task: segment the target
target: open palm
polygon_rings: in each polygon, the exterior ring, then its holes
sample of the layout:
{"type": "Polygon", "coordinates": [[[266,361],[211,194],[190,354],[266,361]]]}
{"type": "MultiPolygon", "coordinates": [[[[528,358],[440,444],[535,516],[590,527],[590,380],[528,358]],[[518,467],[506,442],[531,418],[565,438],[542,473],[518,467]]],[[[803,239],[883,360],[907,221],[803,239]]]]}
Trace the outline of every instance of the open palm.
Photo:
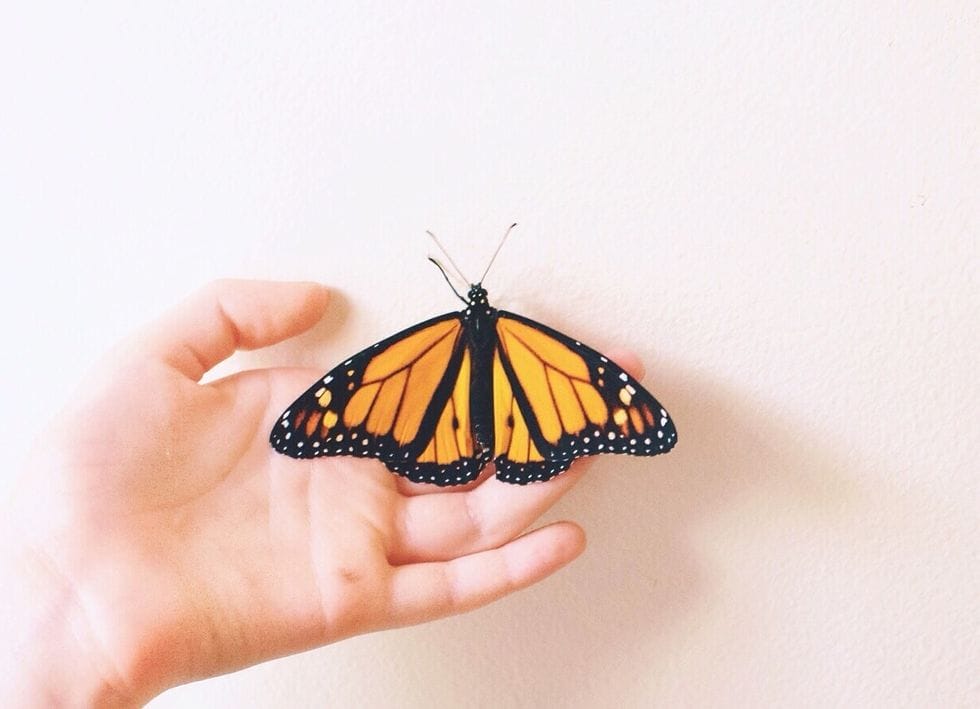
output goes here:
{"type": "Polygon", "coordinates": [[[251,370],[201,385],[203,374],[236,350],[267,346],[307,329],[319,319],[328,301],[326,290],[314,284],[225,281],[210,286],[120,348],[44,438],[44,450],[34,456],[18,505],[18,534],[29,543],[34,573],[60,586],[67,616],[89,663],[119,700],[139,702],[176,683],[216,674],[367,631],[415,623],[474,608],[545,577],[584,549],[584,533],[573,523],[561,522],[518,536],[581,475],[580,467],[544,484],[516,487],[487,476],[465,488],[448,490],[408,484],[373,460],[332,457],[300,462],[274,453],[267,443],[268,430],[281,408],[321,372],[279,369],[251,370]]]}

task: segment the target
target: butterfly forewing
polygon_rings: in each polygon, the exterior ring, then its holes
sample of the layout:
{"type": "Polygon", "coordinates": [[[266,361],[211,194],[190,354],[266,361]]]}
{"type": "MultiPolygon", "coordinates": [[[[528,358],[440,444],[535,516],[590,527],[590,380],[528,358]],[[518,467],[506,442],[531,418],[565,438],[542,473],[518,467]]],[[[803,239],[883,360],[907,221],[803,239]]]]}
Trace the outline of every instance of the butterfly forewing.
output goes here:
{"type": "Polygon", "coordinates": [[[444,485],[459,484],[476,476],[484,462],[475,458],[469,428],[459,425],[468,419],[468,385],[471,375],[471,359],[466,348],[460,313],[446,314],[412,327],[368,348],[324,375],[283,413],[269,437],[274,450],[298,458],[345,455],[379,458],[392,470],[412,479],[444,485]]]}
{"type": "Polygon", "coordinates": [[[620,367],[596,351],[552,329],[521,316],[500,311],[496,323],[498,345],[494,358],[492,379],[494,408],[494,459],[498,477],[505,481],[521,484],[548,479],[566,470],[575,458],[602,453],[623,453],[637,455],[653,455],[669,451],[677,441],[676,429],[667,412],[651,394],[620,367]]]}

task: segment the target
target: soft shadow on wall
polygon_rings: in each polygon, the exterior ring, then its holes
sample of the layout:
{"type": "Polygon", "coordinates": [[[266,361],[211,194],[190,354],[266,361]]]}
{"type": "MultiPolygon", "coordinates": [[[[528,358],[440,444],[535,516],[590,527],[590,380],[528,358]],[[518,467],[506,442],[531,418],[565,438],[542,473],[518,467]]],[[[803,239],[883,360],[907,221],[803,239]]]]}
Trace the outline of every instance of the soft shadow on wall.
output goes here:
{"type": "Polygon", "coordinates": [[[747,500],[790,508],[823,520],[846,515],[857,493],[852,474],[821,445],[724,384],[662,362],[644,381],[670,411],[678,426],[680,442],[672,453],[648,460],[608,455],[596,461],[589,474],[548,517],[575,519],[590,534],[587,553],[555,578],[474,614],[403,632],[391,665],[416,677],[407,706],[423,706],[429,699],[456,693],[461,700],[490,680],[503,705],[528,706],[541,702],[566,706],[588,705],[591,699],[637,701],[637,685],[650,688],[650,677],[634,676],[641,657],[648,674],[669,673],[673,649],[686,641],[681,632],[698,613],[706,613],[721,583],[705,552],[697,547],[701,531],[747,500]],[[663,662],[650,666],[651,656],[663,662]]]}

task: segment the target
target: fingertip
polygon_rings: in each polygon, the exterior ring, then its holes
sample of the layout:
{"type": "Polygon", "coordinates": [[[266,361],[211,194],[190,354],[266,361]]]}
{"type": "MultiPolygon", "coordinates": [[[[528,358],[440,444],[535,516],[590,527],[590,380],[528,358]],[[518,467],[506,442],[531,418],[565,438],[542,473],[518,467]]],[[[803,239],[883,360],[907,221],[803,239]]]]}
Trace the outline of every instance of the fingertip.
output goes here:
{"type": "Polygon", "coordinates": [[[551,525],[559,528],[560,536],[558,540],[558,547],[559,557],[564,559],[563,564],[570,562],[582,554],[587,546],[587,537],[583,528],[575,522],[569,521],[563,521],[551,525]]]}
{"type": "Polygon", "coordinates": [[[321,283],[313,281],[285,281],[281,282],[271,282],[267,284],[270,290],[278,291],[274,297],[281,301],[293,301],[296,315],[317,319],[322,316],[330,300],[331,292],[327,286],[321,283]]]}
{"type": "Polygon", "coordinates": [[[324,284],[313,281],[298,281],[294,283],[298,286],[303,287],[307,290],[307,296],[306,305],[308,309],[322,315],[330,300],[332,293],[330,288],[324,284]]]}
{"type": "Polygon", "coordinates": [[[293,281],[279,284],[292,291],[292,297],[296,299],[295,316],[296,327],[301,331],[308,329],[318,322],[323,316],[331,298],[331,290],[323,284],[312,281],[293,281]]]}
{"type": "Polygon", "coordinates": [[[232,324],[237,332],[237,346],[243,349],[254,349],[270,345],[308,330],[321,319],[329,298],[327,290],[322,284],[310,281],[272,281],[228,279],[214,283],[210,294],[220,305],[221,311],[232,324]]]}
{"type": "Polygon", "coordinates": [[[511,543],[511,548],[515,553],[512,563],[511,574],[520,586],[528,585],[551,574],[580,556],[586,545],[585,531],[577,524],[569,521],[561,521],[542,527],[527,534],[511,543]]]}
{"type": "Polygon", "coordinates": [[[641,381],[646,372],[642,362],[637,354],[629,350],[617,350],[610,353],[610,358],[638,381],[641,381]]]}

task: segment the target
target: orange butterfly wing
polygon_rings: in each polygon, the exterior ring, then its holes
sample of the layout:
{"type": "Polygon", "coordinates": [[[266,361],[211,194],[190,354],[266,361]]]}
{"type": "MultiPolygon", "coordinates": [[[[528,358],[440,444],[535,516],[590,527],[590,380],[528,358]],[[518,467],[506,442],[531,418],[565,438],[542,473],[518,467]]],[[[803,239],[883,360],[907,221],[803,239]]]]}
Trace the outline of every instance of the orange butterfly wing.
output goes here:
{"type": "Polygon", "coordinates": [[[548,327],[522,316],[500,311],[496,323],[498,345],[494,353],[492,373],[494,416],[494,459],[499,479],[518,484],[546,480],[566,470],[575,458],[602,453],[621,453],[647,456],[667,452],[677,443],[677,431],[667,412],[648,391],[620,367],[598,352],[548,327]]]}
{"type": "Polygon", "coordinates": [[[460,484],[476,477],[489,456],[488,452],[476,453],[471,434],[469,403],[472,358],[466,346],[460,313],[449,313],[416,325],[368,348],[327,373],[294,402],[279,419],[269,438],[276,451],[298,458],[341,455],[379,458],[388,468],[415,481],[447,485],[460,484]]]}

